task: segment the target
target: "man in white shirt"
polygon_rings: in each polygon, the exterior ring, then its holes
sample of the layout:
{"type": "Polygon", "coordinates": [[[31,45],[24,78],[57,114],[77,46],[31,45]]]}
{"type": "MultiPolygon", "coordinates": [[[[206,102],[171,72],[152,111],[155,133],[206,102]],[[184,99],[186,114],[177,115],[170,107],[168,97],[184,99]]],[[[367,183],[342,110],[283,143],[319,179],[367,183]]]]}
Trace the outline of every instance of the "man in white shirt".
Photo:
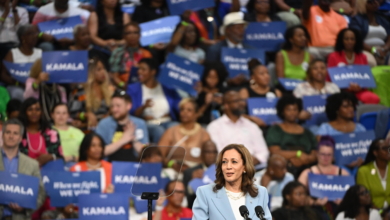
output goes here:
{"type": "Polygon", "coordinates": [[[217,146],[219,152],[226,146],[230,144],[241,144],[245,146],[253,156],[254,164],[266,163],[269,155],[268,147],[267,146],[262,133],[258,126],[249,120],[241,116],[245,111],[244,102],[240,97],[237,91],[229,91],[224,94],[223,101],[224,115],[220,118],[210,123],[207,129],[212,139],[217,146]]]}

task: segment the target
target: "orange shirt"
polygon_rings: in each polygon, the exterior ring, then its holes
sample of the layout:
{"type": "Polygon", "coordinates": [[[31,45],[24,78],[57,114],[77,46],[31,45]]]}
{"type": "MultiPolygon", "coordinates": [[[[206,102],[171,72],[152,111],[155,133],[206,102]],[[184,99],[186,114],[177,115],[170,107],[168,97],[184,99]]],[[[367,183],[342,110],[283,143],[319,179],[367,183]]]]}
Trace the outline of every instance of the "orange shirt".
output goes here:
{"type": "Polygon", "coordinates": [[[332,47],[335,45],[337,36],[340,31],[348,26],[346,19],[331,9],[328,13],[321,10],[319,6],[312,6],[310,10],[310,18],[304,22],[305,27],[307,28],[309,33],[311,37],[311,42],[310,46],[319,47],[332,47]]]}
{"type": "MultiPolygon", "coordinates": [[[[105,174],[105,186],[107,187],[111,184],[112,172],[112,167],[111,163],[107,162],[108,161],[101,160],[101,164],[105,174]]],[[[70,169],[71,172],[81,172],[88,171],[88,167],[86,163],[86,161],[76,163],[74,166],[73,165],[70,169]]],[[[105,193],[105,190],[104,191],[105,193]]]]}

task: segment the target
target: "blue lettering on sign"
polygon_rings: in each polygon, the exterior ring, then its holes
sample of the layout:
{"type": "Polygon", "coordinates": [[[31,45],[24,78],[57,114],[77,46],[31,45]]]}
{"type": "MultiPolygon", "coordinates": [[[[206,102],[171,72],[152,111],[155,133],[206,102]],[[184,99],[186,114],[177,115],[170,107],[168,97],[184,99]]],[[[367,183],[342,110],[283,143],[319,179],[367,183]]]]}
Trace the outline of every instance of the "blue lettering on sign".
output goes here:
{"type": "Polygon", "coordinates": [[[126,214],[125,207],[121,206],[119,207],[86,207],[82,208],[83,215],[87,216],[100,215],[124,215],[126,214]]]}

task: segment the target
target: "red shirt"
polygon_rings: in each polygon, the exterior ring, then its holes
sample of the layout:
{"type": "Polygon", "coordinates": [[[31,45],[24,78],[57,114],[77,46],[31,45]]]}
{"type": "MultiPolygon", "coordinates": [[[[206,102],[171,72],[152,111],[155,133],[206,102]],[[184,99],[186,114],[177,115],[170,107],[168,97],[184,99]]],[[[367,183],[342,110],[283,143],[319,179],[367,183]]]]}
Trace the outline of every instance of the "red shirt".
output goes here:
{"type": "MultiPolygon", "coordinates": [[[[328,63],[327,61],[328,68],[333,67],[345,66],[348,65],[348,60],[347,62],[346,56],[344,51],[340,51],[342,52],[335,52],[331,53],[328,57],[328,63]]],[[[362,65],[368,65],[368,63],[366,55],[362,53],[355,53],[355,57],[354,62],[353,64],[362,65]]],[[[327,77],[327,81],[330,81],[330,78],[328,74],[327,77]]]]}
{"type": "Polygon", "coordinates": [[[193,214],[191,209],[187,208],[182,208],[181,212],[179,213],[168,213],[165,207],[162,211],[162,220],[180,220],[180,218],[192,218],[193,214]]]}

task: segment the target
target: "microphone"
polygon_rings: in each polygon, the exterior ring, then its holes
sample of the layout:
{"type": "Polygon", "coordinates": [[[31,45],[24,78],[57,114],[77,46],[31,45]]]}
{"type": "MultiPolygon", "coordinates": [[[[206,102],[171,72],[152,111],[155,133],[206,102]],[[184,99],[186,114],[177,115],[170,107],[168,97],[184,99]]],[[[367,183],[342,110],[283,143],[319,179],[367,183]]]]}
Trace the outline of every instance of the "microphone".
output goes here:
{"type": "Polygon", "coordinates": [[[243,205],[239,207],[239,210],[242,217],[246,220],[251,220],[251,218],[249,218],[249,212],[246,206],[244,205],[243,205]]]}
{"type": "Polygon", "coordinates": [[[260,220],[264,220],[264,216],[265,214],[263,208],[260,206],[256,206],[255,208],[255,212],[257,216],[260,220]]]}

